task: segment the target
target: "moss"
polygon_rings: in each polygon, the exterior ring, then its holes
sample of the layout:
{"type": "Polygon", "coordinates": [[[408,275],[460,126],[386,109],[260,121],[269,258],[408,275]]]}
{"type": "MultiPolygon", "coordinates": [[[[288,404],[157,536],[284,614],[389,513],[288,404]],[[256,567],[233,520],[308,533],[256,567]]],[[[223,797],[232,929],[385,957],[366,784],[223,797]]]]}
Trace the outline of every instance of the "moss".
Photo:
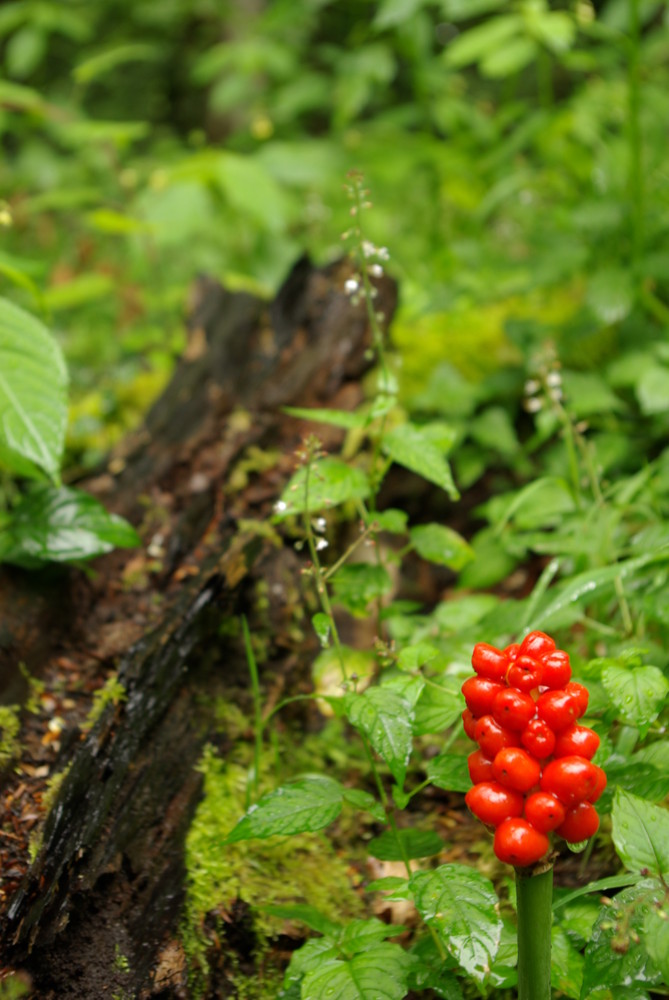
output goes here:
{"type": "Polygon", "coordinates": [[[18,706],[0,706],[0,769],[6,767],[19,755],[20,745],[18,738],[21,725],[18,706]]]}
{"type": "Polygon", "coordinates": [[[97,690],[93,693],[93,703],[86,719],[81,725],[81,729],[85,732],[89,731],[101,716],[104,710],[110,703],[116,706],[121,702],[126,700],[127,696],[126,690],[123,684],[118,681],[115,671],[106,680],[102,687],[97,690]]]}
{"type": "Polygon", "coordinates": [[[207,747],[199,766],[204,776],[204,795],[189,832],[186,847],[188,874],[187,897],[182,937],[190,965],[195,995],[203,995],[214,951],[225,952],[225,974],[237,997],[252,1000],[270,1000],[276,997],[280,971],[270,966],[257,971],[246,981],[249,950],[256,962],[264,966],[262,956],[267,954],[269,941],[283,931],[283,921],[270,915],[264,908],[271,905],[305,902],[316,907],[332,920],[345,920],[361,914],[361,903],[350,885],[348,868],[324,836],[311,834],[288,838],[274,838],[223,845],[223,840],[245,810],[248,769],[240,764],[222,761],[212,747],[207,747]],[[245,933],[245,942],[220,942],[231,927],[238,936],[245,933]]]}

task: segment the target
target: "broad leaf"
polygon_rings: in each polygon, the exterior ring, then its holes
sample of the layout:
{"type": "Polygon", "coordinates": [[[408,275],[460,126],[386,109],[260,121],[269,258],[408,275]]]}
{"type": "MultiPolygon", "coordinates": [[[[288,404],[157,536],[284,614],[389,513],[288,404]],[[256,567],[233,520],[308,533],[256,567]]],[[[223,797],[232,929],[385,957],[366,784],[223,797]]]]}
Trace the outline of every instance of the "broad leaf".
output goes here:
{"type": "Polygon", "coordinates": [[[644,941],[648,954],[659,970],[665,984],[669,984],[669,921],[666,917],[666,900],[662,911],[652,908],[647,912],[644,927],[644,941]]]}
{"type": "Polygon", "coordinates": [[[28,472],[27,463],[32,463],[47,473],[53,481],[58,481],[67,421],[67,371],[60,347],[43,324],[34,317],[5,299],[0,298],[0,458],[12,471],[24,475],[28,472]]]}
{"type": "Polygon", "coordinates": [[[412,706],[395,691],[381,687],[371,687],[362,694],[347,695],[346,699],[347,713],[350,723],[366,735],[375,751],[381,756],[388,766],[397,784],[402,787],[412,748],[412,733],[413,711],[412,706]]]}
{"type": "Polygon", "coordinates": [[[320,643],[323,648],[327,648],[332,626],[332,621],[329,615],[319,612],[312,617],[312,624],[317,635],[320,643]]]}
{"type": "Polygon", "coordinates": [[[328,457],[313,462],[310,466],[299,468],[288,483],[275,507],[275,517],[282,519],[291,515],[305,512],[316,513],[355,499],[363,499],[369,495],[370,489],[367,478],[361,470],[351,466],[339,459],[328,457]]]}
{"type": "Polygon", "coordinates": [[[369,812],[377,821],[383,824],[387,823],[387,817],[384,809],[381,803],[370,793],[362,789],[344,787],[343,794],[344,801],[354,808],[369,812]]]}
{"type": "Polygon", "coordinates": [[[338,943],[343,952],[350,956],[360,952],[366,952],[370,946],[400,934],[406,929],[399,925],[389,925],[376,918],[369,919],[357,919],[349,921],[341,930],[337,936],[338,943]]]}
{"type": "Polygon", "coordinates": [[[424,641],[410,645],[402,649],[399,653],[397,663],[398,667],[402,670],[415,670],[434,659],[439,655],[439,649],[428,642],[424,641]]]}
{"type": "Polygon", "coordinates": [[[262,907],[263,911],[271,915],[287,920],[300,922],[305,924],[310,928],[322,934],[329,934],[334,935],[340,931],[341,927],[323,914],[316,907],[306,904],[287,904],[285,905],[270,905],[262,907]]]}
{"type": "Polygon", "coordinates": [[[460,716],[465,706],[464,700],[460,692],[460,682],[455,678],[444,677],[440,684],[434,683],[425,686],[416,707],[414,729],[415,735],[422,735],[432,733],[438,733],[452,725],[460,716]]]}
{"type": "Polygon", "coordinates": [[[433,523],[425,525],[416,526],[410,529],[410,538],[415,549],[422,558],[440,565],[444,565],[457,572],[475,557],[471,547],[462,536],[452,529],[440,524],[433,523]]]}
{"type": "Polygon", "coordinates": [[[110,513],[93,497],[81,491],[70,488],[35,484],[12,510],[8,522],[0,530],[0,562],[8,562],[28,568],[34,568],[48,562],[78,562],[90,559],[120,547],[134,547],[142,542],[133,527],[121,517],[110,513]]]}
{"type": "Polygon", "coordinates": [[[395,831],[391,829],[372,839],[369,843],[367,848],[372,857],[386,861],[399,861],[433,856],[441,852],[444,846],[442,838],[433,831],[422,831],[410,828],[395,831]]]}
{"type": "Polygon", "coordinates": [[[615,795],[612,813],[612,837],[618,854],[626,867],[633,871],[657,874],[665,878],[669,877],[669,810],[653,804],[637,796],[618,788],[615,795]]]}
{"type": "Polygon", "coordinates": [[[566,996],[578,1000],[582,986],[584,961],[582,955],[574,946],[562,927],[554,925],[552,929],[551,970],[551,984],[554,989],[559,991],[566,996]]]}
{"type": "Polygon", "coordinates": [[[466,972],[480,983],[484,981],[495,959],[501,939],[502,923],[497,911],[498,899],[490,880],[469,867],[455,864],[446,864],[433,871],[415,874],[410,881],[416,906],[422,916],[437,932],[444,945],[466,972]]]}
{"type": "Polygon", "coordinates": [[[349,563],[342,566],[332,578],[333,599],[356,616],[363,616],[370,603],[382,597],[392,589],[392,581],[386,569],[380,565],[365,563],[349,563]]]}
{"type": "Polygon", "coordinates": [[[226,838],[226,844],[256,838],[265,838],[276,835],[285,836],[320,830],[335,820],[342,809],[343,789],[338,782],[325,776],[313,775],[289,783],[262,797],[259,802],[251,807],[226,838]]]}
{"type": "Polygon", "coordinates": [[[651,724],[658,716],[669,689],[669,683],[661,671],[656,666],[635,666],[625,667],[612,665],[603,670],[601,680],[619,714],[619,718],[624,722],[639,729],[643,738],[651,724]]]}
{"type": "Polygon", "coordinates": [[[428,779],[437,787],[451,791],[466,792],[472,784],[468,769],[467,758],[464,754],[451,754],[445,753],[430,759],[427,764],[426,770],[428,779]]]}
{"type": "Polygon", "coordinates": [[[321,423],[347,429],[359,428],[364,427],[369,420],[368,412],[360,410],[354,412],[332,409],[285,407],[284,412],[291,416],[301,419],[310,420],[316,423],[321,423]]]}
{"type": "Polygon", "coordinates": [[[324,961],[319,968],[307,974],[302,983],[302,1000],[388,1000],[403,1000],[407,992],[409,971],[413,960],[400,946],[383,941],[347,961],[332,959],[324,961]]]}
{"type": "Polygon", "coordinates": [[[453,501],[459,498],[459,494],[455,486],[450,468],[445,456],[453,443],[455,435],[447,425],[435,424],[420,426],[406,422],[385,433],[382,440],[383,451],[395,462],[445,490],[453,501]]]}

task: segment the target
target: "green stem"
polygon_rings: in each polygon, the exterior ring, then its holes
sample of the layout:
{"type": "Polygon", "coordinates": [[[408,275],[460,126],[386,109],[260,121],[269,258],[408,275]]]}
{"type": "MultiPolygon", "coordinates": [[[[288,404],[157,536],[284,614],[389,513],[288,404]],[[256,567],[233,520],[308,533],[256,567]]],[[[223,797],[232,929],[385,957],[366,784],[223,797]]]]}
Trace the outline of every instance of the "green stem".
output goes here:
{"type": "Polygon", "coordinates": [[[551,1000],[551,941],[553,865],[536,869],[516,868],[518,930],[518,1000],[551,1000]]]}

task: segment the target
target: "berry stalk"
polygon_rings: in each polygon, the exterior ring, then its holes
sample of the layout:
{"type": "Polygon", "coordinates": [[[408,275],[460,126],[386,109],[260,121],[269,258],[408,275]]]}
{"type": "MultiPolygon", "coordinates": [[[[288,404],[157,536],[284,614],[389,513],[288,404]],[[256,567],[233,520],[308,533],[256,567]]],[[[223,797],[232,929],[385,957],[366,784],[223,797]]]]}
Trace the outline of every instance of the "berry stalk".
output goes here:
{"type": "Polygon", "coordinates": [[[551,942],[553,867],[545,864],[529,868],[516,868],[517,909],[518,923],[518,1000],[551,1000],[551,942]]]}

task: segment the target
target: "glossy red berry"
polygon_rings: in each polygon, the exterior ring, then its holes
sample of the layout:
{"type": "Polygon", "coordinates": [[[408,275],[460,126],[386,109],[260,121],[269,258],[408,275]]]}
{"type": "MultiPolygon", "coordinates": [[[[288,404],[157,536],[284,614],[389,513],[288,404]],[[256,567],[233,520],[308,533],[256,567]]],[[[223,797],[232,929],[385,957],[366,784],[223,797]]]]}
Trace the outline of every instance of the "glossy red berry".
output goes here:
{"type": "Polygon", "coordinates": [[[571,678],[571,668],[568,654],[561,650],[555,650],[541,657],[542,671],[542,685],[550,689],[555,689],[564,688],[571,678]]]}
{"type": "Polygon", "coordinates": [[[475,785],[466,793],[465,802],[473,814],[484,823],[491,826],[496,826],[509,817],[520,817],[523,810],[523,796],[518,792],[503,786],[495,781],[479,783],[475,785]]]}
{"type": "Polygon", "coordinates": [[[588,797],[588,801],[595,803],[601,796],[607,785],[607,778],[605,773],[601,767],[595,765],[595,788],[588,797]]]}
{"type": "Polygon", "coordinates": [[[565,729],[572,724],[577,716],[577,704],[574,698],[566,691],[556,690],[550,690],[539,696],[536,706],[538,715],[556,734],[565,729]]]}
{"type": "Polygon", "coordinates": [[[584,758],[576,755],[559,758],[550,762],[544,768],[540,782],[540,790],[549,792],[557,797],[568,809],[582,801],[592,801],[591,795],[596,794],[601,779],[599,773],[601,769],[584,758]]]}
{"type": "Polygon", "coordinates": [[[546,835],[535,829],[526,819],[518,818],[510,818],[503,821],[496,829],[494,840],[494,850],[497,857],[503,862],[519,867],[523,867],[534,864],[546,854],[549,848],[549,841],[546,835]]]}
{"type": "Polygon", "coordinates": [[[586,687],[576,682],[569,682],[565,687],[565,691],[575,700],[577,707],[577,713],[576,718],[580,718],[586,713],[589,700],[589,693],[586,687]]]}
{"type": "Polygon", "coordinates": [[[503,688],[494,695],[491,710],[494,718],[501,725],[512,730],[523,730],[535,714],[536,708],[534,701],[530,695],[512,688],[503,688]]]}
{"type": "Polygon", "coordinates": [[[496,779],[505,786],[521,792],[527,792],[538,784],[541,774],[541,767],[538,761],[524,750],[518,747],[505,747],[496,754],[493,763],[493,773],[496,779]]]}
{"type": "Polygon", "coordinates": [[[573,724],[558,734],[554,751],[555,758],[573,755],[577,755],[591,760],[599,747],[600,739],[598,735],[588,727],[577,724],[573,724]]]}
{"type": "Polygon", "coordinates": [[[473,784],[483,782],[494,781],[494,776],[492,766],[492,759],[487,757],[479,748],[468,756],[468,768],[470,777],[473,784]]]}
{"type": "Polygon", "coordinates": [[[474,738],[487,757],[494,758],[497,753],[506,746],[519,746],[518,734],[499,725],[491,715],[482,716],[477,722],[474,731],[474,738]]]}
{"type": "Polygon", "coordinates": [[[531,657],[538,658],[555,650],[556,646],[555,641],[545,633],[538,631],[532,631],[526,635],[520,645],[520,655],[527,655],[531,657]]]}
{"type": "Polygon", "coordinates": [[[599,817],[591,802],[581,802],[568,811],[562,824],[557,827],[556,832],[570,843],[577,843],[587,840],[596,833],[599,827],[599,817]]]}
{"type": "Polygon", "coordinates": [[[547,833],[557,828],[565,819],[566,811],[561,802],[553,795],[547,792],[538,791],[528,796],[525,802],[524,813],[528,821],[538,830],[543,833],[547,833]]]}
{"type": "Polygon", "coordinates": [[[531,720],[521,734],[521,743],[531,754],[540,760],[549,757],[553,752],[556,741],[555,735],[546,722],[540,719],[536,718],[531,720]]]}
{"type": "Polygon", "coordinates": [[[471,740],[475,740],[475,728],[478,720],[473,714],[470,709],[466,708],[462,713],[462,717],[463,727],[466,734],[471,740]]]}
{"type": "Polygon", "coordinates": [[[491,713],[494,699],[497,694],[506,690],[505,686],[499,682],[482,676],[475,676],[467,679],[462,686],[462,691],[467,706],[472,712],[474,716],[478,717],[491,713]]]}
{"type": "Polygon", "coordinates": [[[472,655],[472,665],[476,673],[483,677],[487,677],[494,680],[502,680],[506,673],[508,666],[508,660],[504,653],[495,647],[486,643],[483,642],[475,644],[472,655]]]}
{"type": "Polygon", "coordinates": [[[509,663],[513,663],[516,659],[519,654],[520,648],[520,644],[514,643],[504,648],[503,652],[508,659],[509,663]]]}
{"type": "Polygon", "coordinates": [[[542,672],[540,663],[536,660],[523,654],[519,654],[516,660],[510,667],[508,671],[507,678],[509,685],[518,689],[523,692],[530,692],[541,684],[542,672]]]}

